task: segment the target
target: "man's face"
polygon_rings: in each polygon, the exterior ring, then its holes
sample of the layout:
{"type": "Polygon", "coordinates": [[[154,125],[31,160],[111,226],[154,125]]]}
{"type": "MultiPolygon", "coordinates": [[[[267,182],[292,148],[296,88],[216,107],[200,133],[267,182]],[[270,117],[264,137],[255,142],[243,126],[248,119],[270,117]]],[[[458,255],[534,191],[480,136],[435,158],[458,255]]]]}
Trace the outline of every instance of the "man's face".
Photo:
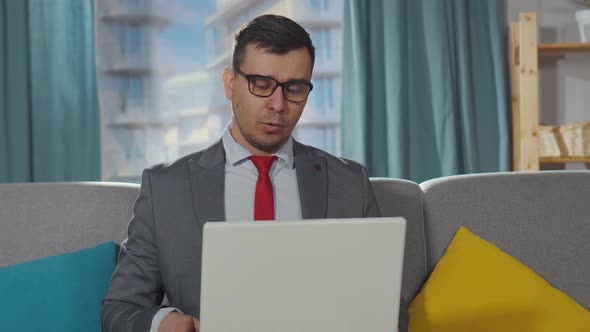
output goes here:
{"type": "MultiPolygon", "coordinates": [[[[270,97],[259,97],[251,94],[249,90],[248,79],[226,67],[223,76],[226,98],[232,102],[233,115],[231,127],[231,132],[234,139],[252,153],[256,155],[269,155],[275,152],[287,142],[303,111],[305,103],[295,103],[285,99],[283,93],[283,87],[278,87],[270,97]]],[[[310,56],[306,48],[297,49],[283,55],[272,54],[263,49],[258,49],[251,44],[246,47],[243,62],[238,69],[248,75],[258,75],[271,77],[280,82],[287,82],[297,80],[311,81],[312,69],[310,56]]]]}

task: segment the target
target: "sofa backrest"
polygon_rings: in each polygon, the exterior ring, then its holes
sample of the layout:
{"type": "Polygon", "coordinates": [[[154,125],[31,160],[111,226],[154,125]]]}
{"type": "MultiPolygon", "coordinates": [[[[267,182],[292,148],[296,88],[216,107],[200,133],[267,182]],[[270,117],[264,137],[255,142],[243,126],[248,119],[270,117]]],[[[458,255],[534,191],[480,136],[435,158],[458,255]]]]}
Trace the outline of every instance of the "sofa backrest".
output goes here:
{"type": "Polygon", "coordinates": [[[418,184],[407,180],[384,178],[372,178],[371,183],[383,216],[402,216],[407,220],[406,233],[403,277],[402,286],[402,299],[409,304],[418,292],[426,275],[426,260],[424,230],[422,211],[422,192],[418,184]]]}
{"type": "Polygon", "coordinates": [[[425,227],[427,247],[427,263],[429,274],[442,255],[460,225],[464,225],[476,234],[491,242],[535,271],[548,282],[566,293],[583,306],[590,309],[590,171],[544,171],[525,173],[505,173],[462,175],[435,179],[422,183],[425,227]]]}
{"type": "Polygon", "coordinates": [[[89,247],[108,241],[121,242],[126,236],[126,227],[132,214],[132,207],[138,193],[139,185],[102,182],[83,182],[73,183],[36,183],[0,184],[0,266],[5,266],[51,255],[56,255],[89,247]]]}

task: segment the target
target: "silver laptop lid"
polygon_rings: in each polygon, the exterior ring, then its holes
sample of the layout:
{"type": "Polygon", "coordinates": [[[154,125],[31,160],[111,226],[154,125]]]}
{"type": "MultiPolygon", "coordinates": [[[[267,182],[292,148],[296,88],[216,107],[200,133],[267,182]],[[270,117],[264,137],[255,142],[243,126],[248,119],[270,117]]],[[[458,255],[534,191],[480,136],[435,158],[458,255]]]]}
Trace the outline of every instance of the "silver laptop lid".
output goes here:
{"type": "Polygon", "coordinates": [[[397,331],[405,233],[405,219],[400,218],[329,219],[283,222],[207,223],[204,228],[201,303],[201,332],[242,332],[246,331],[267,332],[335,331],[342,332],[356,332],[360,331],[387,332],[397,331]]]}

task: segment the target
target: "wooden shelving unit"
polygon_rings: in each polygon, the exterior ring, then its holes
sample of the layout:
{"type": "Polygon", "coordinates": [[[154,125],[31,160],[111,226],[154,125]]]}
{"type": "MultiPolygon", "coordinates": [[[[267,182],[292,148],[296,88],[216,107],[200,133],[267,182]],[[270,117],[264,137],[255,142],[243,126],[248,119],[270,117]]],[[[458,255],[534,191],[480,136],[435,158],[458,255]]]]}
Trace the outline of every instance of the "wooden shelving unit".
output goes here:
{"type": "Polygon", "coordinates": [[[539,158],[538,128],[539,124],[538,117],[538,55],[571,52],[590,52],[590,43],[570,43],[538,44],[537,29],[537,18],[535,13],[521,13],[518,22],[511,23],[512,35],[511,47],[512,51],[512,104],[513,126],[513,170],[518,171],[539,170],[540,163],[562,163],[577,162],[590,163],[590,157],[563,157],[539,158]]]}

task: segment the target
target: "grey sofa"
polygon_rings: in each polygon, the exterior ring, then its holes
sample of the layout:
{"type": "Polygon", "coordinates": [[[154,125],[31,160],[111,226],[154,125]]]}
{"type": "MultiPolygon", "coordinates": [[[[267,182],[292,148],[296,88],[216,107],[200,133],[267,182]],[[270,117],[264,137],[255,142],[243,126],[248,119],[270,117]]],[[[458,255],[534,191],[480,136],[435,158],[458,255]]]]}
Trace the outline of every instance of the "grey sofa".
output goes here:
{"type": "MultiPolygon", "coordinates": [[[[536,271],[552,284],[561,289],[584,307],[590,308],[590,171],[547,171],[526,173],[495,173],[454,176],[435,179],[420,184],[398,179],[375,178],[371,180],[383,214],[387,216],[403,215],[408,221],[402,295],[404,302],[410,303],[442,255],[459,226],[464,225],[482,237],[492,242],[536,271]]],[[[92,246],[110,240],[118,242],[125,238],[126,225],[131,215],[131,209],[138,189],[138,185],[109,183],[47,183],[43,184],[0,184],[0,267],[41,257],[58,254],[92,246]]]]}

